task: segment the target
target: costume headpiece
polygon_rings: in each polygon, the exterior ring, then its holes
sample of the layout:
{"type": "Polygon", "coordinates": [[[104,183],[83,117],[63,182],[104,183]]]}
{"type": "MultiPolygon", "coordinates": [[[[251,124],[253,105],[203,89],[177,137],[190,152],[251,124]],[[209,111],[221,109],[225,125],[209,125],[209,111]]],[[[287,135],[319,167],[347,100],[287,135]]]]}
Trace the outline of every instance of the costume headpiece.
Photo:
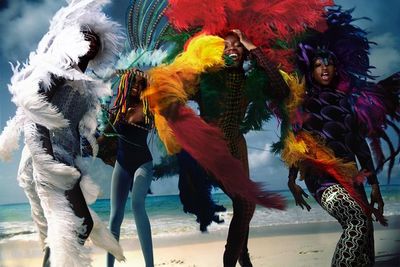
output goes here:
{"type": "Polygon", "coordinates": [[[272,61],[282,64],[283,68],[290,71],[293,65],[286,58],[292,55],[290,50],[287,46],[283,49],[276,49],[282,41],[288,43],[296,36],[304,32],[305,26],[322,29],[323,31],[325,23],[323,19],[324,9],[327,6],[333,5],[333,1],[327,0],[309,0],[305,1],[289,0],[260,1],[258,0],[220,0],[216,1],[188,0],[169,0],[169,8],[166,13],[170,20],[172,26],[179,30],[188,30],[194,28],[201,28],[203,32],[210,34],[223,35],[227,32],[233,29],[240,29],[256,46],[260,46],[272,61]]]}
{"type": "Polygon", "coordinates": [[[339,82],[337,89],[349,94],[350,102],[359,122],[363,134],[370,140],[377,167],[377,171],[381,171],[384,164],[389,160],[388,176],[390,181],[391,171],[395,161],[395,157],[400,153],[400,144],[395,148],[387,133],[387,128],[391,127],[399,137],[400,130],[396,124],[400,118],[399,102],[400,84],[400,73],[398,72],[389,77],[377,83],[372,82],[376,77],[372,76],[370,71],[373,67],[369,64],[369,50],[372,43],[368,41],[366,32],[351,23],[355,21],[351,14],[354,9],[344,10],[339,6],[329,7],[326,16],[328,27],[323,33],[315,31],[299,44],[297,52],[299,70],[304,74],[308,82],[312,84],[311,71],[313,60],[320,55],[322,49],[322,56],[331,56],[336,59],[335,65],[339,82]],[[388,144],[389,153],[385,157],[381,144],[382,139],[388,144]]]}
{"type": "Polygon", "coordinates": [[[109,18],[102,10],[105,5],[111,2],[110,0],[68,0],[68,5],[60,9],[53,17],[50,22],[49,32],[45,35],[39,43],[36,54],[48,54],[65,63],[66,67],[78,62],[80,56],[84,55],[89,50],[89,42],[85,40],[82,31],[89,30],[96,33],[100,38],[101,45],[100,50],[94,59],[90,61],[89,68],[98,71],[106,67],[114,59],[116,54],[119,52],[123,37],[120,25],[109,18]]]}
{"type": "Polygon", "coordinates": [[[298,64],[299,69],[307,78],[310,83],[310,71],[316,58],[333,58],[336,69],[341,81],[354,82],[358,80],[365,80],[374,78],[370,73],[371,66],[369,64],[369,51],[371,43],[368,41],[366,32],[351,23],[356,20],[351,15],[353,9],[347,10],[342,10],[340,6],[334,6],[328,8],[326,15],[326,19],[328,27],[325,32],[311,31],[306,39],[299,44],[297,52],[298,64]]]}

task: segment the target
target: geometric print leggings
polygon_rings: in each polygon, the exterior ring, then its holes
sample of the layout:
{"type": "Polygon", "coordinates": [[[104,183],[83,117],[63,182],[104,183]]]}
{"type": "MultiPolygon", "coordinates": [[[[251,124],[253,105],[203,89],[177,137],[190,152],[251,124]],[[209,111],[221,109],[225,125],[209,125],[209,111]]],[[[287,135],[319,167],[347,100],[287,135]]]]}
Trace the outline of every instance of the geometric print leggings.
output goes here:
{"type": "Polygon", "coordinates": [[[342,225],[343,232],[337,244],[332,260],[332,266],[337,267],[348,267],[346,266],[356,267],[373,266],[374,262],[374,245],[372,220],[367,218],[358,204],[341,185],[336,184],[327,188],[323,193],[321,199],[321,206],[342,225]]]}

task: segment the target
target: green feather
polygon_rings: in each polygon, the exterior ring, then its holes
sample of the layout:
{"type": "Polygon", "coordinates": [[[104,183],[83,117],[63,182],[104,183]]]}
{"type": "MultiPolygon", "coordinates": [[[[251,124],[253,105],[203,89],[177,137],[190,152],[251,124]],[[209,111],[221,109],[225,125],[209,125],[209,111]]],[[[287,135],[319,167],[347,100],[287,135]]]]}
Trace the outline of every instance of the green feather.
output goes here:
{"type": "Polygon", "coordinates": [[[224,96],[227,91],[225,85],[225,72],[226,71],[222,70],[214,73],[206,73],[201,75],[200,82],[200,103],[201,115],[207,120],[213,119],[218,117],[222,111],[220,107],[221,107],[221,102],[224,96]]]}
{"type": "Polygon", "coordinates": [[[247,77],[245,83],[245,90],[246,96],[249,101],[249,105],[244,119],[241,125],[241,129],[242,133],[246,133],[251,130],[261,130],[264,122],[268,121],[271,117],[272,112],[268,109],[267,104],[268,99],[265,93],[265,88],[267,88],[268,79],[262,69],[255,67],[248,72],[247,77]]]}

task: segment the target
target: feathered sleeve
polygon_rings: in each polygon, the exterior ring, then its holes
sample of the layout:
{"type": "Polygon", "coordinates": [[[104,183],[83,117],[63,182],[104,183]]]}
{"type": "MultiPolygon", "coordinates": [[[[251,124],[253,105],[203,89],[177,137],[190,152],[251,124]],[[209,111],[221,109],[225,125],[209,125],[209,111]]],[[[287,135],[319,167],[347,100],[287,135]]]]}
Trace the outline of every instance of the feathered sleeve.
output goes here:
{"type": "Polygon", "coordinates": [[[269,79],[268,78],[269,84],[269,88],[265,88],[266,94],[270,97],[277,100],[281,100],[289,95],[289,89],[287,85],[279,71],[276,65],[269,61],[264,54],[261,48],[256,48],[250,51],[250,55],[256,60],[258,66],[262,68],[269,79]]]}
{"type": "Polygon", "coordinates": [[[400,72],[398,72],[375,84],[369,83],[365,86],[358,89],[353,90],[354,110],[365,135],[370,141],[371,148],[377,164],[376,170],[381,171],[385,163],[389,161],[388,178],[390,182],[391,171],[395,162],[395,158],[400,152],[400,141],[396,148],[387,133],[392,130],[395,136],[400,140],[400,130],[397,124],[400,118],[400,103],[399,99],[400,87],[400,72]],[[381,143],[381,139],[385,142],[389,149],[389,155],[385,156],[381,143]]]}

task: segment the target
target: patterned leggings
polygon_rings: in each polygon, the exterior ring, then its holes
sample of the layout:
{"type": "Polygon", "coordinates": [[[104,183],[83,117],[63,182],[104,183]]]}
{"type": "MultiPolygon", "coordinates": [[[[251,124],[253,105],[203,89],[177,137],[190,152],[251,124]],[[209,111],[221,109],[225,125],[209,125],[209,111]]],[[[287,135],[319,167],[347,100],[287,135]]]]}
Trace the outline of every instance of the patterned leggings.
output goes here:
{"type": "Polygon", "coordinates": [[[248,252],[247,244],[248,242],[249,229],[249,225],[254,213],[255,209],[255,204],[247,201],[241,198],[232,198],[233,204],[233,216],[229,227],[228,236],[223,259],[224,263],[224,267],[231,267],[236,266],[236,263],[240,256],[248,252]]]}
{"type": "Polygon", "coordinates": [[[357,203],[341,185],[336,184],[327,188],[322,194],[321,203],[322,207],[342,225],[343,232],[337,244],[335,252],[332,259],[332,266],[337,267],[345,267],[349,266],[354,267],[369,266],[373,266],[374,262],[374,245],[372,221],[364,214],[361,208],[357,203]]]}
{"type": "MultiPolygon", "coordinates": [[[[223,259],[224,267],[228,267],[235,266],[239,258],[243,255],[248,253],[248,247],[247,247],[249,231],[249,225],[255,210],[255,204],[239,197],[232,197],[227,193],[233,201],[233,216],[229,228],[226,246],[223,259]]],[[[230,151],[235,158],[240,159],[249,175],[249,169],[247,153],[247,148],[244,136],[240,135],[234,138],[230,138],[231,142],[228,142],[230,151]]]]}

